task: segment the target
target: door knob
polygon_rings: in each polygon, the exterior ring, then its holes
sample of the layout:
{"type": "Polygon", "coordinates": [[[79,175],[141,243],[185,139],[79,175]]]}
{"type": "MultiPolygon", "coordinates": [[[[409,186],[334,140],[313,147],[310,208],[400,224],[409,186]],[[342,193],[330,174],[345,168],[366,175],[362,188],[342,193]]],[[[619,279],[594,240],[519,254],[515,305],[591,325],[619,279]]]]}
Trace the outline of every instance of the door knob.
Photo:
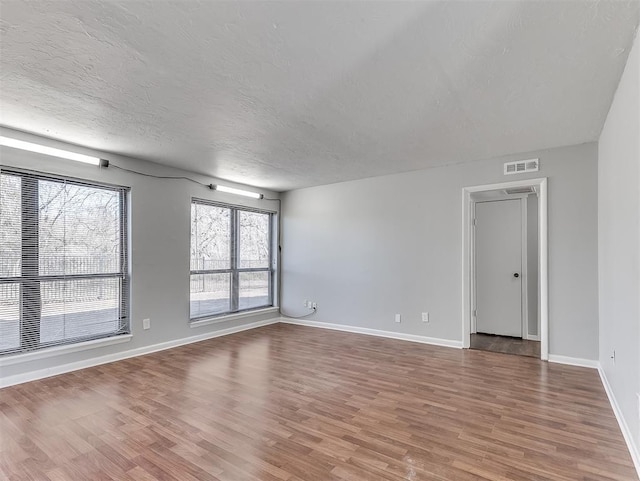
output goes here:
{"type": "Polygon", "coordinates": [[[515,273],[512,275],[516,278],[519,278],[520,274],[519,276],[519,273],[515,273]]]}

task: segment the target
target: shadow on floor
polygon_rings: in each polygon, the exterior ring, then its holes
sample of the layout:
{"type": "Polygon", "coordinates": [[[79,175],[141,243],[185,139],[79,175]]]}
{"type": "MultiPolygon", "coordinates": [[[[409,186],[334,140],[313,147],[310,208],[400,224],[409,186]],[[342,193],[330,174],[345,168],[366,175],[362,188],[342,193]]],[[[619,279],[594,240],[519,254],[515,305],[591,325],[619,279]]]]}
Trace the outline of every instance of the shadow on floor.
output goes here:
{"type": "Polygon", "coordinates": [[[471,334],[470,348],[472,349],[511,354],[531,357],[540,358],[540,342],[511,337],[478,333],[476,334],[471,334]]]}

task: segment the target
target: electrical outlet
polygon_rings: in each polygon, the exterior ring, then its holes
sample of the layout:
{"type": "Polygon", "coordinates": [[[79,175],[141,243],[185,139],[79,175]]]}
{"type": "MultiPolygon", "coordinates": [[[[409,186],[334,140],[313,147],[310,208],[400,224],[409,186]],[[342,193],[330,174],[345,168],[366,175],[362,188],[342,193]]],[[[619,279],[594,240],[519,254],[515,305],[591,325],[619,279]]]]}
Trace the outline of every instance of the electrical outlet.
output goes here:
{"type": "Polygon", "coordinates": [[[395,317],[395,321],[396,323],[400,323],[401,321],[401,314],[396,314],[395,317]]]}
{"type": "Polygon", "coordinates": [[[143,320],[143,329],[147,330],[150,329],[150,319],[148,318],[144,319],[143,320]]]}
{"type": "Polygon", "coordinates": [[[615,366],[616,358],[616,354],[615,350],[613,350],[613,354],[611,356],[612,361],[615,366]]]}
{"type": "Polygon", "coordinates": [[[422,320],[423,322],[428,323],[430,322],[429,317],[429,313],[427,312],[422,312],[422,320]]]}

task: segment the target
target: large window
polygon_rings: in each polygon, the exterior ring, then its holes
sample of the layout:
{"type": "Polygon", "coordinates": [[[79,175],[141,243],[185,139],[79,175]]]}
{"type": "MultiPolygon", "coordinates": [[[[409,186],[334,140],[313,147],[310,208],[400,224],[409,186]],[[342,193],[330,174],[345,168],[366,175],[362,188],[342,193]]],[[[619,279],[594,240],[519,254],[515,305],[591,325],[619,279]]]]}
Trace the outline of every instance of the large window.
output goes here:
{"type": "Polygon", "coordinates": [[[126,223],[126,189],[92,184],[70,179],[17,171],[3,170],[0,174],[0,354],[13,353],[129,333],[126,223]]]}
{"type": "Polygon", "coordinates": [[[191,241],[190,316],[192,320],[273,305],[273,279],[274,275],[272,249],[272,214],[230,206],[194,200],[191,207],[191,241]]]}

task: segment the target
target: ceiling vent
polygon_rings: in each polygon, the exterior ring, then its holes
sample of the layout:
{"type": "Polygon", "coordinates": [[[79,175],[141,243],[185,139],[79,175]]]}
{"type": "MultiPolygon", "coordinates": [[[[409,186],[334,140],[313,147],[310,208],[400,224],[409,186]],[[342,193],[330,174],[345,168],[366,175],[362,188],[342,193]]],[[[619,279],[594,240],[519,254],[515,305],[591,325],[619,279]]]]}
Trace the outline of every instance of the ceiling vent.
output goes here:
{"type": "Polygon", "coordinates": [[[521,161],[508,162],[504,164],[504,175],[519,174],[521,173],[539,171],[539,159],[530,159],[521,161]]]}

